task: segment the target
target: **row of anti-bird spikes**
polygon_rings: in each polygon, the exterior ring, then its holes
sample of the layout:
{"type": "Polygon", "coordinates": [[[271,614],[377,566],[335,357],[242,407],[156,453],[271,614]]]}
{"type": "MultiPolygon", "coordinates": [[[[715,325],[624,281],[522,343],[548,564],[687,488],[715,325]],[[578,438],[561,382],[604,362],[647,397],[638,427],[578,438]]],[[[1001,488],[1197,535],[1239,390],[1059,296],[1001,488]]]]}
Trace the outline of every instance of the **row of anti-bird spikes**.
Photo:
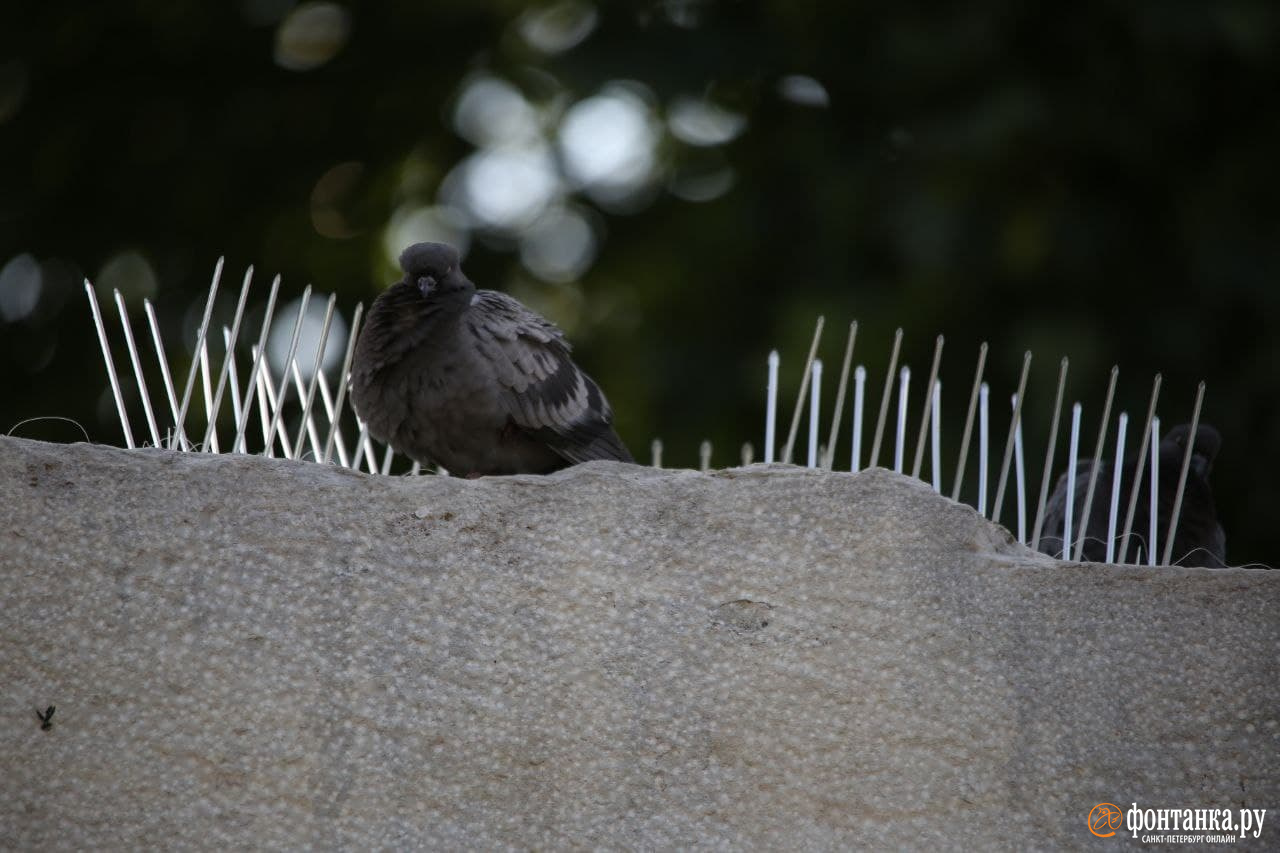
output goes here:
{"type": "MultiPolygon", "coordinates": [[[[210,366],[209,347],[210,327],[224,264],[220,257],[215,268],[193,350],[195,355],[180,394],[174,381],[152,302],[143,301],[173,426],[161,431],[127,310],[119,290],[113,293],[152,446],[217,453],[228,445],[231,452],[246,453],[255,409],[262,426],[262,455],[275,456],[277,447],[285,458],[329,462],[382,475],[390,473],[395,458],[391,446],[382,446],[381,456],[363,421],[351,410],[358,432],[352,451],[341,430],[351,365],[364,306],[356,305],[335,395],[321,367],[335,308],[335,298],[329,297],[309,381],[305,381],[297,357],[311,287],[304,289],[292,330],[284,374],[274,378],[266,352],[281,281],[278,275],[273,279],[257,341],[249,346],[250,371],[242,385],[235,355],[253,276],[253,267],[247,269],[230,327],[221,328],[225,356],[215,379],[210,366]],[[221,443],[216,427],[224,398],[229,396],[235,430],[229,445],[221,443]],[[203,392],[205,427],[192,431],[192,401],[198,379],[203,392]],[[284,423],[292,387],[300,411],[298,428],[291,432],[284,423]],[[317,395],[328,431],[318,424],[317,395]],[[191,440],[199,432],[201,441],[191,440]]],[[[94,286],[85,279],[85,288],[126,446],[138,447],[94,286]]],[[[710,468],[710,443],[705,443],[700,452],[702,470],[710,468]]],[[[751,464],[753,452],[749,443],[743,447],[743,464],[751,464]]],[[[410,475],[423,473],[420,463],[408,459],[410,475]]],[[[654,441],[655,465],[661,465],[661,441],[654,441]]]]}
{"type": "MultiPolygon", "coordinates": [[[[251,367],[242,385],[235,357],[254,269],[247,269],[230,327],[223,327],[224,358],[215,382],[209,360],[210,323],[223,269],[222,258],[216,265],[195,344],[195,353],[180,396],[173,380],[153,305],[144,299],[144,309],[173,426],[162,435],[126,307],[119,291],[113,294],[152,445],[219,453],[218,416],[224,397],[229,396],[235,429],[230,446],[233,452],[246,452],[249,424],[256,409],[261,426],[263,455],[302,458],[385,474],[390,471],[394,453],[384,446],[381,459],[365,424],[355,417],[358,433],[352,451],[341,431],[350,367],[364,306],[355,308],[335,394],[321,368],[336,303],[332,296],[328,301],[309,382],[305,381],[296,357],[311,287],[304,290],[290,339],[284,375],[274,377],[265,354],[280,285],[279,275],[273,279],[257,341],[250,346],[251,367]],[[201,441],[192,442],[187,423],[199,374],[206,419],[201,441]],[[290,433],[283,421],[292,388],[300,410],[298,428],[290,433]],[[328,430],[317,425],[316,397],[328,430]]],[[[867,372],[863,365],[852,365],[859,324],[850,323],[829,431],[823,444],[819,436],[823,367],[817,355],[825,321],[819,316],[803,370],[801,386],[780,458],[791,463],[806,399],[809,404],[807,463],[811,468],[833,469],[851,370],[853,379],[851,471],[861,467],[867,372]]],[[[1010,471],[1015,475],[1017,539],[1032,546],[1041,538],[1068,367],[1066,357],[1061,362],[1051,427],[1031,535],[1027,535],[1028,509],[1021,412],[1032,357],[1026,352],[1016,393],[1011,398],[1012,414],[990,517],[1000,522],[1010,471]]],[[[1150,500],[1147,561],[1154,564],[1159,540],[1165,543],[1161,563],[1169,564],[1191,456],[1191,441],[1184,452],[1171,519],[1163,540],[1158,539],[1156,501],[1159,470],[1157,405],[1162,377],[1155,376],[1139,448],[1134,483],[1142,481],[1150,454],[1150,500]]],[[[983,380],[988,348],[984,342],[979,349],[950,496],[960,500],[975,420],[978,424],[978,481],[976,510],[987,516],[990,443],[989,387],[983,380]]],[[[903,332],[895,333],[866,467],[878,467],[896,378],[898,403],[893,454],[893,470],[902,473],[906,463],[910,368],[898,368],[903,332]]],[[[927,440],[930,448],[931,485],[942,493],[940,434],[942,384],[938,378],[944,339],[937,337],[909,473],[919,479],[927,440]]],[[[1107,561],[1126,560],[1140,490],[1133,489],[1120,525],[1120,471],[1128,429],[1128,414],[1119,414],[1109,509],[1107,561]]],[[[1072,406],[1063,543],[1079,561],[1086,540],[1075,533],[1074,494],[1082,414],[1080,403],[1072,406]]],[[[127,447],[137,447],[94,286],[86,280],[86,291],[127,447]]],[[[1089,519],[1109,425],[1119,368],[1113,368],[1097,433],[1081,519],[1089,519]]],[[[764,462],[776,461],[779,354],[774,350],[768,358],[764,462]]],[[[1191,435],[1198,425],[1205,387],[1201,382],[1193,410],[1191,435]]],[[[699,468],[711,468],[711,444],[704,441],[699,450],[699,468]]],[[[651,449],[654,466],[662,466],[662,442],[655,439],[651,449]]],[[[755,457],[751,443],[742,445],[741,464],[750,464],[755,457]]]]}
{"type": "MultiPolygon", "coordinates": [[[[284,374],[274,378],[267,357],[267,340],[272,326],[280,285],[279,275],[273,279],[256,343],[251,343],[248,379],[241,383],[235,356],[253,277],[252,266],[246,272],[230,327],[222,327],[224,357],[216,378],[210,366],[209,343],[211,319],[223,269],[223,259],[216,264],[195,344],[195,354],[179,395],[171,370],[151,300],[144,300],[144,311],[152,339],[172,426],[162,433],[125,303],[118,290],[113,293],[152,446],[219,453],[218,416],[225,398],[229,396],[235,429],[229,448],[234,452],[246,452],[250,423],[256,410],[261,425],[263,454],[275,457],[277,445],[283,457],[294,459],[308,458],[324,463],[335,457],[340,466],[358,468],[364,465],[370,473],[387,473],[393,458],[389,447],[384,448],[381,466],[366,426],[356,417],[359,434],[351,453],[341,427],[351,362],[364,306],[355,306],[336,395],[323,373],[322,363],[335,310],[335,297],[329,297],[308,382],[296,358],[311,287],[304,289],[292,330],[284,374]],[[204,397],[205,426],[192,430],[191,405],[198,378],[204,397]],[[284,420],[292,389],[300,411],[297,430],[290,431],[284,420]],[[318,424],[317,397],[326,427],[318,424]]],[[[94,286],[86,279],[85,287],[126,445],[135,449],[136,441],[94,286]]]]}
{"type": "MultiPolygon", "coordinates": [[[[1023,451],[1022,412],[1032,355],[1028,350],[1024,355],[1016,393],[1010,397],[1012,413],[990,518],[999,524],[1011,468],[1015,479],[1017,539],[1034,547],[1047,532],[1043,528],[1050,484],[1055,481],[1055,448],[1069,365],[1068,358],[1062,358],[1031,535],[1028,539],[1027,477],[1023,451]]],[[[832,470],[858,327],[856,320],[850,326],[827,442],[818,444],[822,363],[816,356],[825,321],[819,316],[805,363],[793,416],[778,461],[791,463],[806,395],[809,402],[808,467],[832,470]]],[[[1146,563],[1170,565],[1194,442],[1186,442],[1172,511],[1166,531],[1157,530],[1160,419],[1155,415],[1163,377],[1155,375],[1138,452],[1134,484],[1150,477],[1146,563]],[[1150,455],[1150,472],[1145,470],[1150,455]]],[[[1098,427],[1080,519],[1074,518],[1077,463],[1082,432],[1082,404],[1072,404],[1066,483],[1067,492],[1060,558],[1080,561],[1086,539],[1084,531],[1094,503],[1097,480],[1107,440],[1119,369],[1113,366],[1098,427]]],[[[977,511],[987,517],[990,434],[989,387],[983,379],[989,345],[984,341],[979,348],[950,496],[959,501],[965,475],[975,418],[979,421],[977,511]]],[[[907,419],[911,371],[907,366],[898,369],[903,333],[899,328],[894,336],[870,450],[865,467],[878,467],[896,377],[899,392],[892,470],[904,471],[908,438],[907,419]]],[[[931,485],[942,493],[942,468],[940,444],[941,386],[938,376],[944,340],[940,334],[936,340],[910,473],[920,479],[926,442],[931,446],[931,485]]],[[[1133,487],[1120,525],[1121,477],[1129,415],[1119,414],[1108,519],[1107,562],[1126,562],[1130,539],[1139,537],[1132,527],[1141,490],[1133,487]]],[[[767,358],[764,462],[774,462],[777,439],[778,387],[781,358],[775,349],[767,358]]],[[[853,368],[854,380],[850,471],[861,469],[867,370],[863,364],[853,368]]],[[[1199,383],[1189,433],[1194,436],[1198,428],[1205,386],[1199,383]]]]}

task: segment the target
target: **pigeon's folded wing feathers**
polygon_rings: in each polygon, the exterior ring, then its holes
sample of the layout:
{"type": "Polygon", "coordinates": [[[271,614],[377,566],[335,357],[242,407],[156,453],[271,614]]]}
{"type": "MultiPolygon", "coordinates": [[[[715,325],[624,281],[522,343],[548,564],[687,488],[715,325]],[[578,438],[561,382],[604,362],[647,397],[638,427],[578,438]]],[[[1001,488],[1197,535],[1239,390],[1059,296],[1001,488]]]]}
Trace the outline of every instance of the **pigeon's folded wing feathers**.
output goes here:
{"type": "Polygon", "coordinates": [[[482,360],[493,372],[494,379],[504,390],[502,401],[512,421],[530,436],[547,444],[554,452],[573,464],[599,458],[633,461],[612,429],[612,411],[597,385],[571,361],[570,348],[559,329],[512,298],[493,291],[479,291],[467,319],[482,360]]]}
{"type": "MultiPolygon", "coordinates": [[[[1090,478],[1094,468],[1093,459],[1082,459],[1077,462],[1072,511],[1073,519],[1072,543],[1068,543],[1068,556],[1074,553],[1074,541],[1082,536],[1086,538],[1086,556],[1089,552],[1088,544],[1092,535],[1090,521],[1098,515],[1101,504],[1098,497],[1098,489],[1104,485],[1105,466],[1100,467],[1098,481],[1095,485],[1095,497],[1090,509],[1091,520],[1082,519],[1084,503],[1090,478]]],[[[1064,472],[1056,481],[1054,490],[1046,502],[1041,538],[1037,546],[1038,550],[1056,556],[1063,552],[1063,535],[1067,507],[1068,475],[1064,472]]]]}

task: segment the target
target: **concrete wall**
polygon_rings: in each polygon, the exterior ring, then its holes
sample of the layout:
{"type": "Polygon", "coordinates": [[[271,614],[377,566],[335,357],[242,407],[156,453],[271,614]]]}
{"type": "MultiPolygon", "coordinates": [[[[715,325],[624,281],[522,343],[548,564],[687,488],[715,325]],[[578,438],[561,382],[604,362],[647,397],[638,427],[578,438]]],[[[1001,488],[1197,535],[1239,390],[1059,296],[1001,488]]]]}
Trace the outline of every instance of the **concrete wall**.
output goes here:
{"type": "MultiPolygon", "coordinates": [[[[0,847],[40,849],[170,847],[782,847],[1033,848],[1121,844],[1127,829],[1103,843],[1085,825],[1093,805],[1280,809],[1280,572],[1063,565],[1028,551],[967,507],[939,497],[921,483],[879,470],[853,475],[759,466],[708,475],[596,463],[544,478],[379,478],[304,463],[0,440],[0,847]],[[51,729],[42,730],[35,708],[57,706],[51,729]]],[[[1280,811],[1274,821],[1242,848],[1280,845],[1280,811]]]]}

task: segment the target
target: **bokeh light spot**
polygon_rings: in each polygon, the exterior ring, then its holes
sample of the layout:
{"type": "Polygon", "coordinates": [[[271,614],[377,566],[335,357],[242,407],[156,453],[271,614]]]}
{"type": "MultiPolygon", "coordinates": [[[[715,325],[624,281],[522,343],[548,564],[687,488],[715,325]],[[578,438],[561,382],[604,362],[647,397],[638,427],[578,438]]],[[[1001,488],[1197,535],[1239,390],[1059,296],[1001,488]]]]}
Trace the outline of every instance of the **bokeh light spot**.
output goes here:
{"type": "Polygon", "coordinates": [[[579,0],[565,0],[544,7],[527,11],[518,20],[517,27],[522,38],[533,48],[545,54],[557,54],[568,50],[585,40],[595,28],[598,22],[598,13],[593,5],[579,0]]]}
{"type": "Polygon", "coordinates": [[[438,242],[450,244],[458,250],[461,257],[465,258],[470,245],[470,234],[467,228],[464,215],[452,207],[444,206],[406,206],[399,207],[393,214],[383,236],[383,248],[386,258],[393,267],[397,266],[400,253],[410,245],[420,242],[438,242]]]}
{"type": "Polygon", "coordinates": [[[683,200],[693,202],[709,202],[727,193],[733,186],[736,176],[732,168],[725,166],[708,170],[684,170],[672,176],[669,187],[670,193],[683,200]]]}
{"type": "Polygon", "coordinates": [[[0,318],[8,322],[13,322],[27,318],[37,306],[42,288],[42,277],[40,265],[32,255],[24,253],[11,258],[0,270],[0,318]]]}
{"type": "Polygon", "coordinates": [[[347,219],[343,208],[358,184],[364,172],[364,164],[357,162],[344,162],[331,167],[314,185],[311,196],[311,215],[313,226],[320,235],[336,239],[343,239],[354,236],[356,232],[347,219]]]}
{"type": "Polygon", "coordinates": [[[823,84],[816,79],[805,75],[794,74],[782,77],[778,82],[777,89],[781,97],[798,105],[820,108],[828,107],[830,102],[829,94],[823,84]]]}
{"type": "Polygon", "coordinates": [[[109,293],[113,290],[119,290],[127,303],[154,297],[157,289],[157,277],[150,263],[137,251],[128,250],[119,252],[108,259],[100,269],[94,282],[100,293],[109,293]]]}
{"type": "Polygon", "coordinates": [[[553,159],[546,146],[536,145],[528,148],[512,149],[483,149],[472,154],[447,177],[441,188],[444,202],[469,213],[477,226],[498,231],[514,232],[529,226],[537,217],[562,191],[553,159]]]}
{"type": "MultiPolygon", "coordinates": [[[[327,304],[328,295],[313,292],[308,303],[306,313],[303,317],[295,359],[304,380],[309,381],[313,372],[327,304]]],[[[275,382],[279,383],[283,375],[301,300],[296,299],[278,309],[273,320],[267,344],[267,352],[275,382]]],[[[323,357],[322,368],[327,374],[339,367],[345,353],[348,325],[335,307],[323,357]]]]}
{"type": "Polygon", "coordinates": [[[460,135],[477,146],[512,146],[531,143],[539,138],[538,114],[520,92],[508,82],[491,76],[477,76],[463,84],[462,93],[453,109],[453,125],[460,135]]]}
{"type": "Polygon", "coordinates": [[[704,9],[708,5],[708,0],[664,0],[662,4],[663,10],[668,21],[674,25],[686,29],[693,29],[701,25],[704,9]]]}
{"type": "Polygon", "coordinates": [[[630,86],[610,85],[599,94],[577,102],[567,111],[561,124],[559,140],[565,167],[569,177],[599,200],[608,201],[622,199],[649,183],[654,173],[659,130],[651,105],[630,86]]]}
{"type": "Polygon", "coordinates": [[[349,16],[344,8],[334,3],[319,1],[301,4],[290,12],[278,26],[276,32],[274,59],[279,66],[294,71],[305,71],[315,69],[329,62],[344,47],[349,35],[349,16]]]}
{"type": "Polygon", "coordinates": [[[745,116],[723,108],[704,99],[681,96],[674,99],[668,110],[668,125],[673,135],[684,142],[699,146],[713,146],[727,143],[741,134],[747,124],[745,116]]]}
{"type": "Polygon", "coordinates": [[[520,238],[520,258],[526,269],[545,281],[560,283],[576,280],[589,269],[596,256],[597,242],[592,226],[581,213],[571,208],[557,206],[547,210],[520,238]]]}

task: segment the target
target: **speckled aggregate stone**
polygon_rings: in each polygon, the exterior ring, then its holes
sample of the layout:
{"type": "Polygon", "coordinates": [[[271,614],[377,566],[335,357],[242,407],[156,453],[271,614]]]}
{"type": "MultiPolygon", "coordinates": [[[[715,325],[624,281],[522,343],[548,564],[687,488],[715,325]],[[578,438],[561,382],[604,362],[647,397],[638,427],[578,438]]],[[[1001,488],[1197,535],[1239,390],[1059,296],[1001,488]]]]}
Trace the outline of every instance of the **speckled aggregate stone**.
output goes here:
{"type": "Polygon", "coordinates": [[[0,847],[29,849],[464,848],[964,849],[1078,847],[1092,841],[1085,820],[1095,803],[1271,809],[1262,837],[1239,848],[1280,844],[1280,572],[1062,565],[1013,543],[1006,532],[915,481],[880,470],[853,475],[759,466],[708,475],[596,462],[547,477],[382,479],[309,463],[0,440],[0,847]],[[34,712],[57,706],[46,732],[34,712]]]}

